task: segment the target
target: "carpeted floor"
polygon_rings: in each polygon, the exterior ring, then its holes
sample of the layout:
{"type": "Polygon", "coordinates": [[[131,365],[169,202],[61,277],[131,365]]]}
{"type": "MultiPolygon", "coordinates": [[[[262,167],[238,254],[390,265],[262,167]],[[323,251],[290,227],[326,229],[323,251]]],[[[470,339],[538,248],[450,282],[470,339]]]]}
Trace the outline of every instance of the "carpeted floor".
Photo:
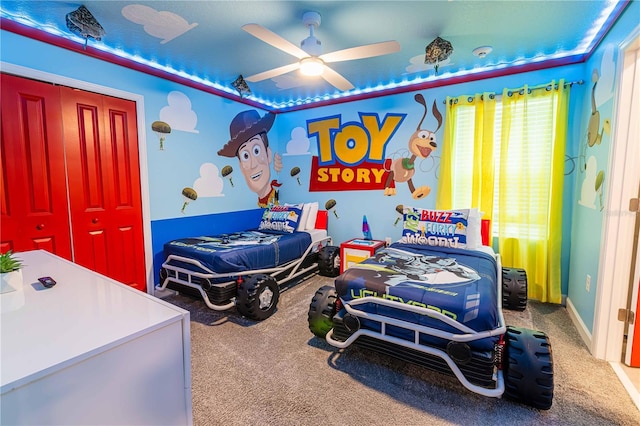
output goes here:
{"type": "Polygon", "coordinates": [[[276,314],[261,323],[241,318],[235,310],[216,312],[207,308],[202,301],[181,295],[171,296],[165,300],[191,311],[192,383],[194,425],[198,426],[215,425],[486,425],[640,425],[640,413],[607,362],[594,359],[582,342],[563,307],[530,302],[526,312],[505,311],[506,324],[544,331],[550,338],[553,352],[555,389],[553,407],[547,411],[540,411],[505,400],[480,396],[465,389],[456,379],[355,347],[339,350],[312,335],[307,326],[307,312],[312,296],[320,286],[333,283],[331,279],[315,275],[282,292],[276,314]]]}

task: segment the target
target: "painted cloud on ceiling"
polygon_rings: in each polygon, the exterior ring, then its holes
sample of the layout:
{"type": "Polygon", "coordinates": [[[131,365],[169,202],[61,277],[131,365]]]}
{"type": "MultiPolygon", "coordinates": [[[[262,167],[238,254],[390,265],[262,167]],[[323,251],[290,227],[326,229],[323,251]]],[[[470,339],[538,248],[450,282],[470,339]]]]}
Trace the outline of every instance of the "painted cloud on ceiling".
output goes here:
{"type": "Polygon", "coordinates": [[[277,87],[282,90],[303,86],[305,82],[301,79],[289,73],[284,75],[278,76],[270,79],[275,82],[277,87]]]}
{"type": "Polygon", "coordinates": [[[199,25],[196,23],[189,24],[185,19],[178,15],[167,11],[158,11],[150,7],[139,4],[133,4],[123,7],[121,13],[127,19],[138,24],[143,25],[145,32],[154,37],[162,39],[160,43],[165,44],[199,25]]]}
{"type": "MultiPolygon", "coordinates": [[[[410,60],[410,64],[405,69],[407,73],[415,73],[424,71],[434,69],[435,64],[424,64],[424,54],[423,54],[412,57],[410,60]]],[[[447,65],[452,65],[450,57],[438,63],[439,67],[447,65]]]]}

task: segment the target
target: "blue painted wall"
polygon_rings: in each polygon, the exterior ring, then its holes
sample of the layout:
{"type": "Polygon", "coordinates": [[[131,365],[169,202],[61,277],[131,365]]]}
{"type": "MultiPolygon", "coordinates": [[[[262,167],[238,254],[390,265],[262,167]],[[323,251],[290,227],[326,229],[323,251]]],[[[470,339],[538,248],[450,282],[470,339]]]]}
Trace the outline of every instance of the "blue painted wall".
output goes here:
{"type": "Polygon", "coordinates": [[[232,232],[238,230],[257,228],[263,213],[263,209],[253,209],[240,212],[235,211],[224,213],[195,216],[183,217],[157,220],[152,222],[152,245],[154,248],[153,262],[155,266],[153,271],[156,284],[159,280],[159,270],[165,258],[162,249],[164,244],[169,241],[180,238],[192,236],[212,235],[232,232]]]}
{"type": "MultiPolygon", "coordinates": [[[[437,129],[437,122],[431,110],[434,99],[444,116],[444,98],[480,92],[491,92],[502,93],[503,88],[519,88],[526,84],[533,86],[564,78],[566,82],[584,80],[585,67],[579,64],[510,76],[454,85],[415,92],[394,95],[344,104],[288,113],[278,117],[278,138],[283,144],[284,152],[295,128],[306,129],[307,121],[313,121],[325,117],[340,116],[342,122],[360,122],[359,113],[377,113],[381,121],[388,114],[406,114],[405,118],[387,146],[386,157],[391,158],[407,155],[407,144],[411,135],[416,129],[424,111],[423,107],[414,100],[414,95],[419,92],[424,96],[429,110],[421,128],[432,130],[437,129]]],[[[334,239],[341,241],[361,236],[362,216],[366,214],[374,239],[390,237],[394,240],[401,237],[401,222],[396,223],[397,214],[395,208],[399,204],[415,207],[434,208],[436,195],[441,145],[443,138],[443,127],[436,132],[438,148],[426,159],[416,165],[416,171],[413,180],[416,187],[424,185],[431,187],[431,193],[426,197],[418,200],[414,199],[406,183],[397,183],[397,196],[384,196],[382,190],[368,191],[309,192],[309,185],[312,155],[318,155],[318,140],[314,137],[309,139],[309,153],[284,156],[284,171],[296,166],[302,170],[299,178],[302,185],[293,184],[293,179],[285,179],[286,187],[282,192],[284,200],[288,202],[318,201],[323,205],[328,199],[335,199],[337,216],[330,213],[329,228],[334,239]]],[[[577,168],[573,166],[573,147],[577,142],[578,137],[575,131],[580,128],[582,113],[584,92],[588,90],[588,85],[573,85],[570,97],[568,152],[564,193],[564,231],[562,259],[563,264],[562,293],[567,294],[571,232],[571,219],[573,200],[574,182],[577,168]]]]}
{"type": "Polygon", "coordinates": [[[238,159],[217,156],[217,152],[229,139],[229,123],[238,112],[247,109],[245,105],[165,80],[49,45],[5,31],[1,31],[0,57],[3,62],[132,93],[143,96],[147,159],[148,181],[142,183],[148,187],[154,264],[152,269],[156,278],[163,245],[167,238],[244,229],[255,217],[255,211],[248,216],[246,212],[257,208],[257,196],[248,189],[240,174],[233,177],[235,185],[231,187],[229,179],[223,179],[219,172],[227,163],[237,170],[238,159]],[[159,139],[151,129],[151,123],[158,120],[170,121],[172,130],[164,143],[164,150],[159,150],[159,139]],[[203,184],[198,199],[189,203],[182,213],[185,199],[182,194],[183,188],[196,186],[199,179],[203,184]],[[206,175],[212,165],[216,174],[212,179],[206,175]]]}
{"type": "MultiPolygon", "coordinates": [[[[154,266],[156,273],[162,259],[162,244],[172,238],[232,231],[248,227],[261,216],[256,197],[238,172],[238,159],[217,156],[217,152],[229,139],[229,126],[236,113],[250,108],[242,104],[119,66],[103,62],[1,30],[0,59],[5,62],[137,94],[143,96],[146,137],[149,199],[154,266]],[[171,121],[172,131],[167,137],[164,152],[158,149],[159,141],[150,127],[155,120],[171,121]],[[201,188],[198,199],[189,203],[183,213],[183,187],[201,188]],[[221,176],[220,172],[228,164],[234,169],[233,182],[221,176]]],[[[399,238],[400,232],[395,206],[399,204],[434,208],[439,166],[439,150],[419,165],[414,180],[417,186],[431,186],[430,196],[414,201],[405,183],[399,184],[397,196],[387,198],[379,191],[309,192],[311,156],[317,154],[317,139],[307,138],[308,145],[296,145],[297,151],[288,142],[299,137],[299,128],[306,129],[307,121],[338,114],[345,121],[359,122],[359,113],[375,113],[381,118],[388,114],[407,114],[385,149],[388,158],[400,156],[424,111],[413,99],[414,92],[295,112],[278,114],[269,135],[272,151],[282,153],[282,171],[271,170],[273,178],[281,182],[280,197],[283,202],[319,201],[323,205],[329,198],[336,201],[335,210],[330,214],[329,231],[337,242],[361,235],[361,217],[366,214],[374,238],[399,238]],[[294,165],[302,170],[296,180],[289,172],[294,165]]],[[[601,68],[607,47],[618,43],[637,26],[638,4],[633,1],[588,63],[419,91],[427,101],[429,112],[422,127],[434,131],[437,124],[431,112],[434,99],[444,113],[444,97],[490,91],[500,93],[504,87],[515,88],[525,84],[536,85],[563,78],[568,81],[584,80],[585,84],[571,88],[570,116],[563,213],[564,223],[562,292],[570,297],[586,325],[592,324],[595,291],[584,295],[584,276],[588,273],[596,278],[600,247],[601,212],[578,205],[581,194],[580,156],[591,110],[591,74],[594,68],[601,68]]],[[[601,165],[606,165],[610,145],[604,142],[595,149],[589,149],[601,165]]],[[[612,105],[610,100],[599,106],[602,116],[611,116],[612,105]]],[[[437,133],[438,142],[442,143],[442,127],[437,133]]]]}
{"type": "Polygon", "coordinates": [[[588,133],[590,120],[596,110],[600,117],[593,127],[600,135],[605,127],[605,122],[615,123],[614,108],[616,88],[619,82],[619,66],[623,58],[618,57],[618,47],[634,30],[638,33],[640,10],[640,3],[635,1],[630,4],[585,65],[585,75],[586,89],[580,110],[580,128],[575,130],[574,154],[579,164],[579,171],[576,175],[572,202],[569,281],[568,286],[568,297],[588,330],[592,333],[595,310],[601,247],[604,215],[606,211],[606,191],[611,149],[616,142],[606,131],[602,134],[602,138],[594,139],[589,143],[588,133]],[[595,178],[599,172],[603,173],[605,184],[600,191],[595,191],[595,178]],[[590,290],[586,291],[586,280],[588,274],[591,278],[590,290]],[[592,92],[596,78],[598,83],[592,99],[592,92]],[[595,111],[592,104],[592,100],[595,102],[595,111]]]}

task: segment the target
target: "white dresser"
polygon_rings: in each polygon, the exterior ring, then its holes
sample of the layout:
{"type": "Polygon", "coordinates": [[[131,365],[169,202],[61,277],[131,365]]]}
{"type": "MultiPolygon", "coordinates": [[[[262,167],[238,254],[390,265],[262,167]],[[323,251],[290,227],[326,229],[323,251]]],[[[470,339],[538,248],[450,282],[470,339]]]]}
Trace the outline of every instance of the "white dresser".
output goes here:
{"type": "Polygon", "coordinates": [[[192,421],[189,312],[44,251],[39,250],[16,254],[23,260],[24,294],[2,294],[4,308],[0,314],[0,425],[33,425],[191,425],[192,421]],[[43,276],[50,276],[58,282],[53,288],[46,288],[36,280],[43,276]]]}

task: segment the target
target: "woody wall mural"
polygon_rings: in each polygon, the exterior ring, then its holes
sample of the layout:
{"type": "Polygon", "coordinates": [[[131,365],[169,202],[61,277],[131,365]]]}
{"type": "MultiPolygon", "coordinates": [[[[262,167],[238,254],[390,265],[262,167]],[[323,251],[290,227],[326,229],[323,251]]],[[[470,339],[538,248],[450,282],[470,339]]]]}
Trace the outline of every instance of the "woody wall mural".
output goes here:
{"type": "Polygon", "coordinates": [[[267,207],[274,204],[278,204],[278,189],[282,184],[271,177],[271,163],[278,174],[282,169],[282,160],[279,153],[274,154],[269,146],[268,133],[273,125],[275,118],[274,114],[268,113],[261,117],[256,110],[247,110],[239,113],[234,117],[230,125],[230,140],[218,151],[218,155],[231,158],[236,157],[239,163],[239,168],[249,188],[258,195],[258,207],[267,207]]]}

